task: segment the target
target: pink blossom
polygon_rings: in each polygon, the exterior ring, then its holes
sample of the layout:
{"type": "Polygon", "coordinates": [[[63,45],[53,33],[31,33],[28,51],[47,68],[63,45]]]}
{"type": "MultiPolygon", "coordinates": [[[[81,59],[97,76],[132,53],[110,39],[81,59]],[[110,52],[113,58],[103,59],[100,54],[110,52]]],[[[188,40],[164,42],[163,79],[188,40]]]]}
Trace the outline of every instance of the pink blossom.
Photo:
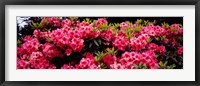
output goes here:
{"type": "Polygon", "coordinates": [[[91,55],[88,54],[87,56],[86,54],[86,58],[82,58],[79,64],[75,66],[77,67],[75,68],[82,69],[100,69],[100,65],[96,65],[94,58],[91,58],[91,55]]]}
{"type": "Polygon", "coordinates": [[[47,32],[39,32],[39,36],[37,37],[40,37],[42,39],[46,39],[51,38],[51,34],[52,35],[50,31],[45,31],[47,32]]]}
{"type": "Polygon", "coordinates": [[[97,30],[95,31],[92,30],[93,26],[92,28],[92,24],[90,24],[87,22],[80,22],[82,23],[78,24],[78,29],[77,29],[79,33],[80,33],[82,38],[95,38],[99,36],[100,35],[100,31],[97,30]]]}
{"type": "Polygon", "coordinates": [[[48,69],[50,65],[48,60],[43,57],[44,58],[39,58],[30,60],[31,66],[31,68],[36,69],[48,69]]]}
{"type": "Polygon", "coordinates": [[[130,25],[125,22],[121,22],[123,23],[120,23],[120,29],[124,30],[122,29],[128,29],[129,26],[130,25]]]}
{"type": "Polygon", "coordinates": [[[22,48],[23,53],[31,54],[33,52],[38,50],[40,46],[40,44],[38,40],[36,39],[28,39],[30,40],[26,40],[26,42],[22,44],[21,48],[22,48]]]}
{"type": "Polygon", "coordinates": [[[69,46],[76,52],[80,52],[84,46],[84,40],[79,38],[73,38],[70,42],[69,46]]]}
{"type": "Polygon", "coordinates": [[[73,69],[75,68],[71,65],[69,64],[65,64],[60,68],[63,69],[73,69]]]}
{"type": "Polygon", "coordinates": [[[156,47],[158,48],[156,49],[160,54],[164,54],[166,51],[165,46],[161,45],[163,46],[156,47]]]}
{"type": "Polygon", "coordinates": [[[135,68],[134,65],[134,64],[138,65],[141,61],[143,65],[144,64],[145,64],[149,67],[154,69],[158,68],[158,64],[156,59],[155,57],[155,53],[152,51],[144,51],[142,54],[137,52],[124,52],[126,53],[122,54],[122,58],[120,59],[120,63],[125,66],[125,69],[131,69],[135,68]]]}
{"type": "Polygon", "coordinates": [[[21,59],[17,59],[17,68],[20,69],[30,69],[30,63],[27,61],[21,59]]]}
{"type": "Polygon", "coordinates": [[[155,51],[156,51],[156,50],[158,47],[158,45],[154,43],[150,43],[148,46],[149,49],[155,51]]]}
{"type": "Polygon", "coordinates": [[[70,26],[71,25],[71,21],[68,19],[62,20],[62,24],[61,22],[62,27],[70,26]]]}
{"type": "Polygon", "coordinates": [[[144,47],[148,44],[147,41],[150,37],[148,36],[150,35],[144,34],[141,35],[136,38],[134,38],[134,37],[130,39],[130,44],[132,48],[132,50],[136,50],[136,51],[146,48],[144,47]]]}
{"type": "Polygon", "coordinates": [[[168,44],[169,40],[170,39],[165,38],[164,40],[164,44],[168,44]]]}
{"type": "Polygon", "coordinates": [[[71,48],[67,48],[65,52],[65,53],[68,57],[72,52],[72,49],[71,48]]]}
{"type": "Polygon", "coordinates": [[[95,26],[100,27],[101,24],[108,24],[107,20],[104,19],[104,18],[100,18],[95,22],[95,26]]]}
{"type": "Polygon", "coordinates": [[[120,64],[121,63],[114,62],[114,64],[111,64],[110,67],[112,69],[125,69],[124,65],[120,64]]]}
{"type": "Polygon", "coordinates": [[[42,52],[43,52],[45,57],[46,57],[50,60],[55,57],[62,57],[61,51],[51,44],[49,43],[45,43],[42,47],[42,52]]]}
{"type": "Polygon", "coordinates": [[[113,43],[113,46],[119,50],[120,50],[124,51],[127,46],[128,46],[129,42],[130,41],[126,38],[122,37],[117,36],[119,37],[116,37],[113,43]]]}
{"type": "Polygon", "coordinates": [[[178,47],[178,49],[177,53],[179,54],[183,54],[183,47],[178,47]]]}
{"type": "Polygon", "coordinates": [[[39,38],[40,36],[40,31],[41,30],[35,29],[33,33],[33,34],[35,38],[39,38]]]}
{"type": "Polygon", "coordinates": [[[111,41],[113,38],[113,34],[111,29],[107,29],[107,30],[101,33],[101,37],[105,38],[107,42],[108,41],[111,41]]]}
{"type": "Polygon", "coordinates": [[[43,56],[42,52],[36,51],[38,52],[32,52],[32,53],[29,58],[29,60],[38,59],[38,58],[42,58],[43,56]]]}
{"type": "Polygon", "coordinates": [[[59,27],[61,23],[60,22],[58,18],[54,17],[53,20],[53,22],[55,27],[59,27]]]}
{"type": "Polygon", "coordinates": [[[110,66],[111,64],[115,64],[113,63],[117,61],[117,60],[116,56],[115,56],[111,54],[108,54],[104,56],[102,60],[103,60],[104,63],[108,66],[110,66]]]}
{"type": "Polygon", "coordinates": [[[25,36],[23,40],[25,42],[26,42],[33,39],[31,36],[25,36]]]}

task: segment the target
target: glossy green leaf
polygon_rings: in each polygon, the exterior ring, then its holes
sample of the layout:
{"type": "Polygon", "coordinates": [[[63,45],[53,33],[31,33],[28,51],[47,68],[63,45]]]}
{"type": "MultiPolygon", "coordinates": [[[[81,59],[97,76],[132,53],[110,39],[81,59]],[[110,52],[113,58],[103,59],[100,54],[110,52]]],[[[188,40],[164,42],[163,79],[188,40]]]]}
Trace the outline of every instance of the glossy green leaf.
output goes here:
{"type": "Polygon", "coordinates": [[[94,41],[95,45],[99,46],[98,42],[95,40],[94,41]]]}

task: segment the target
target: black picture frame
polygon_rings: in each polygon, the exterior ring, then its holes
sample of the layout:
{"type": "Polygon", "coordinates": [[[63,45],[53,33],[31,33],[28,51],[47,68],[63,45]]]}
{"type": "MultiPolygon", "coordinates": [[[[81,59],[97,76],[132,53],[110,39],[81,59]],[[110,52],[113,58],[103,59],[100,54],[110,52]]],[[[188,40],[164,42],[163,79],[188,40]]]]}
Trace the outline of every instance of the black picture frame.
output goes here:
{"type": "Polygon", "coordinates": [[[3,86],[49,86],[47,85],[56,86],[83,86],[132,86],[199,86],[199,76],[200,70],[199,72],[200,66],[199,65],[200,60],[199,57],[200,57],[199,53],[200,45],[199,47],[200,29],[200,4],[200,0],[1,0],[0,3],[0,30],[0,57],[0,84],[3,86]],[[90,81],[92,82],[86,81],[52,81],[54,82],[46,81],[5,81],[5,43],[5,15],[5,6],[8,5],[195,5],[195,54],[195,81],[152,81],[154,82],[148,81],[90,81]]]}

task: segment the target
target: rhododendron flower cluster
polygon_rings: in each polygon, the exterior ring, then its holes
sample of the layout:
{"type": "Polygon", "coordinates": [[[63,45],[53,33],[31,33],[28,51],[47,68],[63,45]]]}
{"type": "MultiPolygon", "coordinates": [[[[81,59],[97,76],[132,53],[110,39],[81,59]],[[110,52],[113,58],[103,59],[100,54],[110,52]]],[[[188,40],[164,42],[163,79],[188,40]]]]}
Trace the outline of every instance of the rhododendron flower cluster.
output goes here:
{"type": "MultiPolygon", "coordinates": [[[[31,38],[28,36],[29,37],[25,37],[24,42],[21,46],[21,50],[20,50],[22,54],[31,54],[33,52],[38,50],[41,45],[38,40],[39,39],[35,39],[31,38]]],[[[18,49],[19,49],[19,48],[18,47],[18,49]]]]}
{"type": "Polygon", "coordinates": [[[160,36],[164,34],[165,34],[165,29],[163,27],[159,26],[155,26],[152,24],[148,25],[147,27],[143,27],[142,30],[142,32],[140,33],[145,34],[149,34],[151,36],[160,36]]]}
{"type": "Polygon", "coordinates": [[[68,17],[64,18],[60,17],[41,17],[41,20],[37,22],[32,21],[29,25],[31,26],[31,33],[27,35],[18,38],[17,45],[17,69],[183,69],[183,26],[180,24],[172,24],[170,25],[166,23],[158,24],[151,22],[143,20],[138,20],[133,23],[125,20],[119,23],[111,23],[104,18],[99,18],[95,20],[86,19],[81,21],[79,18],[74,18],[68,17]]]}
{"type": "Polygon", "coordinates": [[[75,68],[86,69],[100,69],[100,66],[95,63],[94,56],[89,53],[87,53],[86,56],[86,58],[83,58],[81,59],[79,64],[75,66],[77,67],[75,68]]]}
{"type": "Polygon", "coordinates": [[[129,25],[125,22],[121,22],[123,23],[120,23],[120,29],[128,29],[129,25]]]}
{"type": "Polygon", "coordinates": [[[177,50],[178,54],[183,54],[183,47],[178,47],[178,52],[177,50]]]}
{"type": "Polygon", "coordinates": [[[108,54],[104,56],[102,60],[103,60],[104,63],[108,66],[109,66],[115,62],[116,62],[117,59],[116,56],[115,56],[111,54],[108,54]]]}
{"type": "Polygon", "coordinates": [[[132,48],[132,50],[138,51],[139,50],[144,49],[147,44],[148,44],[149,36],[148,34],[143,34],[139,36],[140,37],[134,38],[134,37],[130,39],[130,44],[132,48]]]}
{"type": "Polygon", "coordinates": [[[158,64],[156,59],[155,57],[155,53],[153,51],[149,50],[150,51],[146,51],[142,53],[136,52],[124,52],[126,53],[122,54],[122,57],[119,62],[119,64],[120,62],[122,66],[123,64],[123,68],[131,69],[135,68],[134,65],[134,64],[138,65],[141,61],[142,64],[146,64],[148,66],[152,69],[156,69],[158,68],[158,64]]]}
{"type": "Polygon", "coordinates": [[[42,47],[42,52],[46,54],[44,54],[45,56],[46,57],[49,59],[51,59],[55,57],[61,57],[61,52],[53,45],[49,43],[45,43],[42,47]]]}
{"type": "Polygon", "coordinates": [[[87,23],[89,22],[81,22],[83,23],[79,23],[77,26],[79,27],[77,29],[80,33],[83,39],[84,38],[95,38],[99,36],[100,35],[100,31],[96,30],[98,31],[93,31],[93,27],[92,24],[87,23]]]}
{"type": "Polygon", "coordinates": [[[128,45],[129,44],[129,40],[128,39],[123,37],[117,36],[113,42],[113,45],[116,49],[124,51],[128,45]]]}
{"type": "Polygon", "coordinates": [[[107,40],[105,41],[111,41],[113,38],[113,33],[111,32],[114,32],[110,29],[107,29],[107,30],[101,33],[101,36],[107,40]]]}
{"type": "Polygon", "coordinates": [[[106,20],[103,18],[99,18],[95,23],[96,26],[99,27],[100,27],[101,24],[108,24],[107,20],[106,20]]]}

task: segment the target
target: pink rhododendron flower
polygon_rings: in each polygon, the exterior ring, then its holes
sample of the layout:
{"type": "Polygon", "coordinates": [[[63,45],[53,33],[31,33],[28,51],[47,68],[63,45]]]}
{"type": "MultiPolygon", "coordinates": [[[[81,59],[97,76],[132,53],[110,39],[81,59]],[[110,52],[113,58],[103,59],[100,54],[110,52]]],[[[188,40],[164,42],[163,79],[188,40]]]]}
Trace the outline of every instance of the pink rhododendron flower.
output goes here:
{"type": "Polygon", "coordinates": [[[29,58],[29,60],[38,59],[39,58],[43,58],[43,56],[42,52],[37,52],[39,51],[35,52],[32,52],[32,53],[29,58]]]}
{"type": "Polygon", "coordinates": [[[41,30],[35,29],[33,33],[33,34],[35,38],[39,38],[40,36],[40,31],[41,30]]]}
{"type": "Polygon", "coordinates": [[[63,69],[73,69],[75,68],[71,65],[69,64],[65,64],[60,68],[63,69]]]}
{"type": "Polygon", "coordinates": [[[48,69],[50,65],[48,60],[43,57],[44,58],[39,58],[30,60],[31,68],[36,69],[48,69]]]}
{"type": "Polygon", "coordinates": [[[124,65],[120,64],[121,63],[114,62],[114,64],[111,64],[110,67],[112,69],[125,69],[124,65]]]}
{"type": "Polygon", "coordinates": [[[166,31],[163,27],[159,26],[155,26],[152,24],[148,24],[150,25],[146,27],[142,27],[142,32],[140,33],[145,34],[147,34],[151,36],[160,36],[164,34],[165,34],[166,31]]]}
{"type": "Polygon", "coordinates": [[[129,40],[127,38],[121,37],[117,36],[119,37],[116,37],[113,43],[113,46],[119,50],[120,50],[124,51],[128,44],[129,44],[129,40]]]}
{"type": "Polygon", "coordinates": [[[170,39],[165,38],[164,41],[165,44],[168,44],[169,40],[170,39]]]}
{"type": "Polygon", "coordinates": [[[65,53],[68,57],[72,52],[72,49],[71,48],[67,48],[65,52],[65,53]]]}
{"type": "Polygon", "coordinates": [[[108,66],[110,66],[111,64],[115,64],[113,63],[117,61],[117,60],[116,56],[115,56],[111,54],[108,54],[104,56],[102,60],[103,60],[104,63],[108,66]]]}
{"type": "Polygon", "coordinates": [[[84,40],[79,38],[73,38],[70,43],[69,46],[76,52],[80,52],[81,50],[84,46],[84,40]]]}
{"type": "Polygon", "coordinates": [[[25,36],[23,40],[25,42],[29,41],[33,39],[31,36],[25,36]]]}
{"type": "Polygon", "coordinates": [[[154,43],[150,43],[148,46],[149,49],[155,51],[156,51],[156,50],[158,47],[158,45],[154,43]]]}
{"type": "MultiPolygon", "coordinates": [[[[50,31],[45,31],[47,32],[40,32],[40,38],[43,39],[47,39],[51,38],[51,34],[52,35],[50,31]]],[[[39,36],[38,35],[38,37],[39,37],[39,36]]]]}
{"type": "Polygon", "coordinates": [[[107,42],[108,41],[111,41],[113,38],[113,34],[111,29],[107,29],[107,30],[101,33],[101,37],[105,38],[107,42]]]}
{"type": "Polygon", "coordinates": [[[164,54],[166,51],[165,46],[159,46],[159,48],[158,46],[156,50],[161,54],[164,54]]]}
{"type": "Polygon", "coordinates": [[[30,63],[27,61],[19,59],[17,59],[17,68],[20,69],[30,69],[30,63]]]}
{"type": "Polygon", "coordinates": [[[171,42],[172,46],[175,46],[177,44],[176,40],[173,39],[171,42]]]}
{"type": "Polygon", "coordinates": [[[130,25],[125,22],[121,22],[123,23],[120,23],[120,29],[128,29],[129,26],[130,25]]]}
{"type": "Polygon", "coordinates": [[[100,35],[100,31],[96,30],[98,31],[93,31],[92,28],[93,30],[92,24],[90,24],[87,22],[82,22],[78,25],[78,29],[77,29],[81,35],[82,38],[95,38],[99,36],[100,35]]]}
{"type": "Polygon", "coordinates": [[[61,22],[62,27],[70,26],[71,25],[71,21],[68,19],[62,20],[62,24],[61,22]]]}
{"type": "Polygon", "coordinates": [[[98,64],[97,66],[93,57],[92,59],[90,55],[86,55],[86,58],[82,58],[79,64],[75,66],[77,67],[75,68],[82,69],[100,69],[100,67],[98,64]]]}
{"type": "Polygon", "coordinates": [[[42,51],[44,54],[44,56],[51,60],[52,58],[57,57],[62,57],[62,55],[59,49],[56,48],[56,47],[49,43],[45,43],[42,47],[42,51]]]}
{"type": "Polygon", "coordinates": [[[132,50],[136,50],[136,51],[146,48],[144,47],[148,44],[147,41],[149,39],[149,35],[145,34],[140,35],[139,37],[135,38],[134,37],[130,39],[130,44],[132,48],[132,50]]]}
{"type": "Polygon", "coordinates": [[[178,47],[178,52],[177,50],[178,54],[183,54],[183,47],[178,47]]]}
{"type": "Polygon", "coordinates": [[[144,64],[145,64],[149,67],[154,69],[158,68],[158,64],[156,59],[155,57],[155,53],[152,51],[146,51],[142,53],[143,54],[136,52],[126,52],[123,54],[122,55],[122,59],[121,57],[120,63],[125,66],[126,69],[131,69],[135,68],[134,65],[134,64],[138,65],[141,61],[143,65],[144,64]]]}
{"type": "Polygon", "coordinates": [[[101,24],[108,24],[107,20],[104,19],[104,18],[100,18],[95,22],[95,26],[100,27],[101,24]]]}
{"type": "Polygon", "coordinates": [[[31,54],[33,52],[38,50],[40,46],[40,44],[38,40],[36,39],[28,39],[30,40],[26,40],[26,42],[22,44],[21,48],[22,48],[23,53],[26,53],[31,54]]]}
{"type": "Polygon", "coordinates": [[[54,25],[55,27],[59,27],[61,24],[58,18],[54,17],[53,20],[54,25]]]}

